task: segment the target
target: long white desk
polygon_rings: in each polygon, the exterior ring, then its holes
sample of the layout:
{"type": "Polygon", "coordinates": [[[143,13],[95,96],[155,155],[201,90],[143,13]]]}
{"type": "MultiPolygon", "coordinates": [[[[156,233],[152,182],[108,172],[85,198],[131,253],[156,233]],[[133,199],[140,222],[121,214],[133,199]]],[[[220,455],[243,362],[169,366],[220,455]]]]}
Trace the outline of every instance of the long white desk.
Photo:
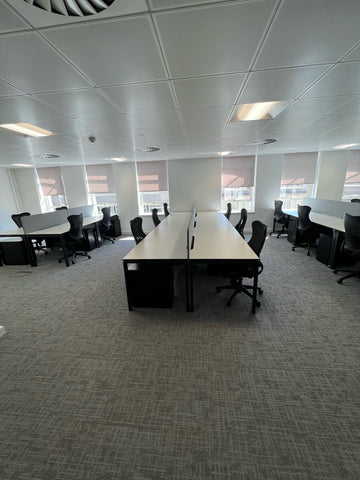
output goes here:
{"type": "MultiPolygon", "coordinates": [[[[182,213],[173,213],[166,218],[123,258],[124,271],[126,284],[129,310],[135,306],[136,284],[131,277],[131,264],[145,265],[166,263],[170,265],[179,264],[184,264],[186,268],[186,303],[188,311],[193,311],[193,266],[197,263],[209,263],[234,264],[242,266],[246,265],[254,274],[254,295],[252,307],[252,312],[255,313],[257,301],[256,297],[257,283],[257,270],[259,259],[256,255],[221,212],[198,212],[196,219],[196,226],[193,231],[194,236],[193,249],[187,249],[187,228],[191,215],[189,211],[182,213]]],[[[161,295],[161,291],[157,291],[158,295],[161,295]]]]}

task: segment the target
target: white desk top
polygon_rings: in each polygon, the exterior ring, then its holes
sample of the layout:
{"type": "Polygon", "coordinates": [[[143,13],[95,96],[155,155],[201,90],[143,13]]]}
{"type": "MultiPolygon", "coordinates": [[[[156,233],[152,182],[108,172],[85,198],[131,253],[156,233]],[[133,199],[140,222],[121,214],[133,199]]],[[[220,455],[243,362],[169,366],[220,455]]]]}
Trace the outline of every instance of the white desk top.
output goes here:
{"type": "Polygon", "coordinates": [[[24,232],[23,228],[16,228],[14,229],[2,232],[0,232],[0,236],[3,237],[24,236],[24,232]]]}
{"type": "MultiPolygon", "coordinates": [[[[70,225],[68,221],[67,222],[62,224],[51,227],[45,229],[34,231],[27,234],[30,236],[38,236],[57,235],[61,235],[64,233],[68,232],[70,228],[70,225]]],[[[104,215],[96,215],[98,216],[86,217],[83,220],[83,227],[90,225],[97,222],[98,221],[102,220],[103,216],[104,215]]]]}
{"type": "MultiPolygon", "coordinates": [[[[343,232],[345,232],[344,223],[343,218],[338,217],[325,214],[313,211],[311,211],[309,217],[311,221],[317,224],[333,229],[343,232]]],[[[285,210],[284,212],[294,217],[298,217],[297,211],[292,210],[288,211],[285,210]]]]}
{"type": "Polygon", "coordinates": [[[198,212],[196,219],[197,224],[195,230],[195,239],[194,248],[190,253],[190,260],[227,260],[231,259],[242,260],[258,260],[258,256],[253,251],[237,231],[221,212],[198,212]]]}
{"type": "Polygon", "coordinates": [[[186,241],[187,243],[187,228],[190,217],[190,212],[185,212],[181,213],[172,213],[167,217],[156,227],[122,259],[125,261],[156,260],[186,260],[187,256],[186,241]]]}

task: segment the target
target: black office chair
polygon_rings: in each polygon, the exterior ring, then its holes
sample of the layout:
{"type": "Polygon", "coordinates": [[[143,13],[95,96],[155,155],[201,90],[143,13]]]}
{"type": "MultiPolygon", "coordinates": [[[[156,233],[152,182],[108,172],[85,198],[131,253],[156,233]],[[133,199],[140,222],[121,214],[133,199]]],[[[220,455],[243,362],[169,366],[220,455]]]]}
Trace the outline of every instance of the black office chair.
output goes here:
{"type": "MultiPolygon", "coordinates": [[[[47,247],[41,243],[44,241],[44,238],[38,237],[32,239],[32,242],[34,250],[39,251],[44,251],[45,254],[48,254],[47,247]]],[[[18,228],[22,228],[22,223],[21,218],[25,216],[29,216],[32,215],[28,212],[23,212],[19,214],[12,214],[11,217],[15,224],[16,224],[18,228]]]]}
{"type": "MultiPolygon", "coordinates": [[[[83,227],[83,214],[79,214],[77,215],[71,215],[66,218],[70,224],[70,230],[62,235],[64,238],[66,247],[68,251],[67,257],[71,257],[72,264],[75,264],[75,258],[80,255],[82,256],[86,256],[91,259],[90,255],[88,254],[87,247],[86,238],[84,234],[83,227]]],[[[58,260],[60,264],[64,259],[65,261],[65,256],[58,260]]]]}
{"type": "Polygon", "coordinates": [[[231,215],[232,207],[232,205],[229,201],[229,203],[227,203],[227,210],[225,214],[224,214],[227,219],[229,220],[231,215]]]}
{"type": "Polygon", "coordinates": [[[103,219],[100,221],[99,226],[101,239],[102,241],[106,240],[110,241],[114,244],[115,243],[115,239],[109,236],[110,231],[112,227],[112,225],[110,217],[110,207],[105,207],[101,209],[101,210],[103,214],[103,219]]]}
{"type": "Polygon", "coordinates": [[[358,198],[352,198],[350,202],[353,203],[360,203],[360,199],[358,198]]]}
{"type": "Polygon", "coordinates": [[[160,219],[158,217],[158,209],[154,208],[153,210],[152,208],[152,219],[155,227],[157,227],[160,223],[160,219]]]}
{"type": "MultiPolygon", "coordinates": [[[[244,268],[234,272],[235,271],[226,272],[223,276],[230,279],[230,284],[218,287],[216,287],[216,291],[219,292],[224,289],[229,289],[234,290],[227,302],[227,306],[231,306],[232,301],[238,293],[244,293],[252,299],[253,299],[253,294],[249,292],[253,289],[253,285],[243,285],[243,278],[252,278],[256,275],[252,268],[244,268]]],[[[258,220],[252,221],[252,235],[248,243],[248,244],[259,258],[264,245],[267,233],[267,226],[258,220]]],[[[257,274],[259,275],[264,269],[262,262],[259,262],[257,274]]],[[[264,291],[259,287],[257,287],[257,290],[261,295],[264,291]]],[[[260,307],[260,303],[257,299],[256,305],[260,307]]]]}
{"type": "Polygon", "coordinates": [[[141,217],[135,217],[134,219],[130,221],[130,225],[132,233],[134,237],[136,244],[139,244],[146,236],[142,228],[142,224],[143,220],[141,217]]]}
{"type": "Polygon", "coordinates": [[[243,208],[240,213],[240,218],[239,222],[235,225],[235,228],[242,237],[245,238],[244,235],[244,228],[246,224],[247,220],[247,209],[243,208]]]}
{"type": "Polygon", "coordinates": [[[68,210],[68,207],[66,206],[62,206],[60,207],[56,207],[55,211],[56,210],[57,211],[64,210],[68,210]]]}
{"type": "Polygon", "coordinates": [[[277,238],[278,238],[283,234],[287,233],[290,219],[290,216],[284,213],[282,209],[283,201],[279,200],[275,200],[274,203],[273,229],[270,235],[270,236],[274,233],[276,233],[276,224],[280,224],[282,227],[280,231],[278,231],[278,233],[277,238]]]}
{"type": "Polygon", "coordinates": [[[312,207],[305,205],[298,205],[298,222],[296,234],[296,239],[295,243],[292,248],[293,252],[299,246],[307,246],[307,255],[310,256],[310,250],[311,246],[315,246],[319,235],[318,229],[316,225],[312,223],[309,217],[309,215],[312,207]]]}
{"type": "Polygon", "coordinates": [[[168,205],[169,204],[165,203],[163,205],[165,217],[168,217],[166,216],[170,215],[170,213],[168,209],[168,205]]]}
{"type": "Polygon", "coordinates": [[[353,277],[360,277],[360,216],[355,216],[345,213],[344,216],[345,238],[341,248],[342,253],[349,259],[350,264],[348,265],[338,267],[334,270],[334,274],[340,271],[345,272],[349,272],[349,274],[337,280],[337,283],[342,284],[343,280],[353,277]]]}

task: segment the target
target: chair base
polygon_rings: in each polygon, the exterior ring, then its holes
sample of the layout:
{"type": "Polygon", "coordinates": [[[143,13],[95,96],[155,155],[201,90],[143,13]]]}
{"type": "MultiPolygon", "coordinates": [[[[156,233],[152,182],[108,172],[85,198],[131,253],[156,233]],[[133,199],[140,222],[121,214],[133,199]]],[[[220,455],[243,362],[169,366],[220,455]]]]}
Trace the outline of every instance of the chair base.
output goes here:
{"type": "MultiPolygon", "coordinates": [[[[77,256],[87,256],[88,259],[91,259],[91,256],[85,251],[74,251],[67,255],[67,258],[70,258],[73,265],[74,264],[76,263],[75,260],[77,256]]],[[[65,260],[65,256],[58,260],[59,263],[62,263],[63,260],[65,260]]]]}
{"type": "Polygon", "coordinates": [[[103,236],[101,239],[102,241],[107,240],[113,243],[113,244],[115,243],[115,239],[107,236],[103,236]]]}
{"type": "MultiPolygon", "coordinates": [[[[237,294],[243,293],[252,299],[253,299],[253,294],[248,290],[253,290],[253,286],[249,285],[244,285],[240,279],[235,279],[230,284],[222,286],[216,287],[216,292],[219,292],[218,293],[222,290],[227,289],[234,290],[232,294],[228,300],[227,301],[227,306],[231,306],[231,304],[233,300],[237,294]]],[[[260,287],[257,287],[257,291],[262,295],[263,291],[260,287]]],[[[256,302],[256,306],[260,308],[260,303],[257,299],[256,302]]]]}
{"type": "Polygon", "coordinates": [[[360,263],[358,262],[355,264],[342,267],[339,267],[334,270],[333,273],[336,274],[340,271],[345,272],[350,272],[346,275],[337,280],[337,283],[342,284],[342,282],[346,279],[354,277],[359,277],[360,279],[360,263]]]}

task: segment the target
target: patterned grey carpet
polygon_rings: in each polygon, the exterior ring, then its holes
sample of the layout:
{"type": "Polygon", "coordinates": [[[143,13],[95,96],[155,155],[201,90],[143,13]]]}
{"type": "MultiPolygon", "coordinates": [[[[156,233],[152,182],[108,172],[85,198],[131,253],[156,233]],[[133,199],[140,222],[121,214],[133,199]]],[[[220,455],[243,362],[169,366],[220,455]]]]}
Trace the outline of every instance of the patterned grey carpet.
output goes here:
{"type": "Polygon", "coordinates": [[[0,480],[358,480],[360,476],[359,299],[360,279],[350,279],[340,286],[329,269],[301,249],[293,253],[286,239],[268,238],[261,256],[265,267],[259,281],[264,290],[261,307],[255,316],[250,313],[250,299],[239,295],[231,307],[225,307],[229,291],[215,293],[215,286],[224,283],[222,278],[195,277],[195,313],[186,313],[182,289],[182,271],[177,272],[178,285],[173,309],[138,309],[128,313],[121,258],[135,244],[124,238],[93,251],[91,261],[81,257],[75,266],[67,268],[57,263],[58,254],[40,257],[38,268],[17,266],[0,268],[1,325],[8,331],[0,340],[0,480]]]}

